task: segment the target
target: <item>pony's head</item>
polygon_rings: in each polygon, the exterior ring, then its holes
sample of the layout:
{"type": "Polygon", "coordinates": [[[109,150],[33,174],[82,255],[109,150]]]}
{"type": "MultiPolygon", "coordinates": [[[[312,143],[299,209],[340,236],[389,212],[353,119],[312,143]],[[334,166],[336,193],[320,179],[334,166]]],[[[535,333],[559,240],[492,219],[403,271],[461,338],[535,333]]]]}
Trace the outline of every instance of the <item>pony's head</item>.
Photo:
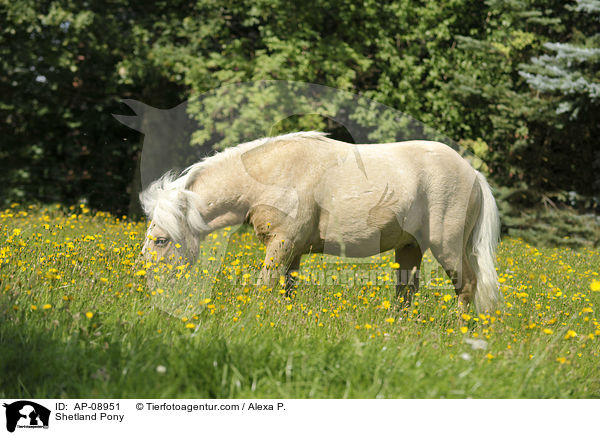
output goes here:
{"type": "Polygon", "coordinates": [[[194,263],[197,257],[200,242],[210,231],[201,214],[203,202],[198,194],[186,189],[185,177],[175,178],[173,174],[169,173],[154,182],[140,194],[140,199],[143,209],[150,221],[142,251],[146,261],[157,262],[162,260],[169,263],[187,262],[194,263]]]}

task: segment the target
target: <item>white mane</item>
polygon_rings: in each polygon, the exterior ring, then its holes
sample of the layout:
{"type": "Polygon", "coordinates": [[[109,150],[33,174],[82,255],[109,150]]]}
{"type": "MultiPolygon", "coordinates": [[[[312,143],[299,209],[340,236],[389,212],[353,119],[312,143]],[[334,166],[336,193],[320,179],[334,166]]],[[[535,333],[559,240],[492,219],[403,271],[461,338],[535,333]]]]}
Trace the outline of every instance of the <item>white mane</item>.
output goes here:
{"type": "Polygon", "coordinates": [[[188,228],[195,232],[207,232],[209,228],[198,210],[202,208],[202,201],[197,194],[188,189],[195,179],[199,172],[266,143],[272,141],[303,139],[323,139],[328,134],[316,131],[306,131],[287,134],[274,137],[267,137],[244,143],[227,149],[190,166],[182,171],[179,175],[171,171],[149,185],[140,195],[140,201],[144,211],[150,220],[176,239],[182,241],[185,237],[185,228],[181,228],[183,223],[187,224],[188,228]]]}
{"type": "Polygon", "coordinates": [[[208,227],[198,210],[202,205],[199,196],[193,192],[185,189],[185,177],[175,178],[175,174],[169,172],[153,183],[140,194],[140,200],[144,211],[151,221],[167,232],[170,236],[179,241],[184,241],[188,229],[197,232],[208,231],[208,227]]]}

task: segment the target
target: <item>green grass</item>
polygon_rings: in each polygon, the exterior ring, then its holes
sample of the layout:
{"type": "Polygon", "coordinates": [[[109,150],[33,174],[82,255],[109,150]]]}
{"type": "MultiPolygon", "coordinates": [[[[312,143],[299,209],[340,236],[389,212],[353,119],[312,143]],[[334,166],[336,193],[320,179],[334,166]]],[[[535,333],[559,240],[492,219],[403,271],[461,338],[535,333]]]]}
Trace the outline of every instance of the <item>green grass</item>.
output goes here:
{"type": "Polygon", "coordinates": [[[422,266],[436,279],[422,286],[411,309],[400,312],[393,298],[392,259],[388,253],[361,262],[313,255],[304,257],[298,291],[292,300],[273,290],[242,284],[256,277],[264,250],[251,233],[244,229],[222,231],[206,239],[198,265],[174,272],[180,276],[170,281],[161,270],[151,273],[155,266],[136,262],[146,225],[100,213],[91,216],[86,209],[15,207],[0,214],[0,397],[29,397],[276,398],[583,398],[600,397],[600,327],[596,317],[600,304],[600,291],[592,291],[592,283],[599,280],[600,254],[593,250],[535,248],[517,239],[504,239],[499,251],[498,266],[505,302],[498,312],[479,317],[473,312],[461,323],[453,292],[429,255],[422,266]],[[349,272],[363,280],[359,283],[339,284],[349,272]],[[321,274],[321,285],[309,285],[304,279],[321,274]],[[474,349],[471,340],[487,348],[474,349]]]}

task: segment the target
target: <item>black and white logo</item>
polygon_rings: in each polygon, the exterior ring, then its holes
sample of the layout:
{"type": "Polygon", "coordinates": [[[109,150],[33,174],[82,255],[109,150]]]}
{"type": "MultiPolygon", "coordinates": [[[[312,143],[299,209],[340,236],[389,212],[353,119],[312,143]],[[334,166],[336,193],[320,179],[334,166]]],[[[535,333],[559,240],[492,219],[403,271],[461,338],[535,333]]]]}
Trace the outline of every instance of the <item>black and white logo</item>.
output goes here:
{"type": "Polygon", "coordinates": [[[2,404],[6,409],[6,427],[9,432],[14,432],[16,428],[24,428],[28,429],[43,428],[47,429],[49,424],[50,415],[51,411],[45,407],[34,402],[25,400],[21,400],[8,404],[2,404]]]}

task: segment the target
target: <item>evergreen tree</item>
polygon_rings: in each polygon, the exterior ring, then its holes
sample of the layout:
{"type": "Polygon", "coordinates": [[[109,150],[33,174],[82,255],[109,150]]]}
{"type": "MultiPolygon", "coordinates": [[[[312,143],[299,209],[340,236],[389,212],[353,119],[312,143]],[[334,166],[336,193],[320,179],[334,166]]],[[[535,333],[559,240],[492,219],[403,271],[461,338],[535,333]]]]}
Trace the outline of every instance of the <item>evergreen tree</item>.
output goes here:
{"type": "Polygon", "coordinates": [[[600,190],[600,148],[598,144],[600,129],[598,114],[600,110],[600,0],[577,0],[575,5],[567,5],[566,9],[577,14],[577,28],[572,30],[568,42],[546,42],[543,46],[547,53],[533,58],[530,63],[522,65],[520,74],[536,92],[533,97],[540,110],[532,114],[531,121],[536,123],[546,131],[546,143],[554,154],[554,158],[568,167],[567,171],[552,165],[554,173],[546,176],[555,179],[547,184],[553,188],[560,188],[569,180],[567,187],[581,194],[598,194],[600,190]]]}

